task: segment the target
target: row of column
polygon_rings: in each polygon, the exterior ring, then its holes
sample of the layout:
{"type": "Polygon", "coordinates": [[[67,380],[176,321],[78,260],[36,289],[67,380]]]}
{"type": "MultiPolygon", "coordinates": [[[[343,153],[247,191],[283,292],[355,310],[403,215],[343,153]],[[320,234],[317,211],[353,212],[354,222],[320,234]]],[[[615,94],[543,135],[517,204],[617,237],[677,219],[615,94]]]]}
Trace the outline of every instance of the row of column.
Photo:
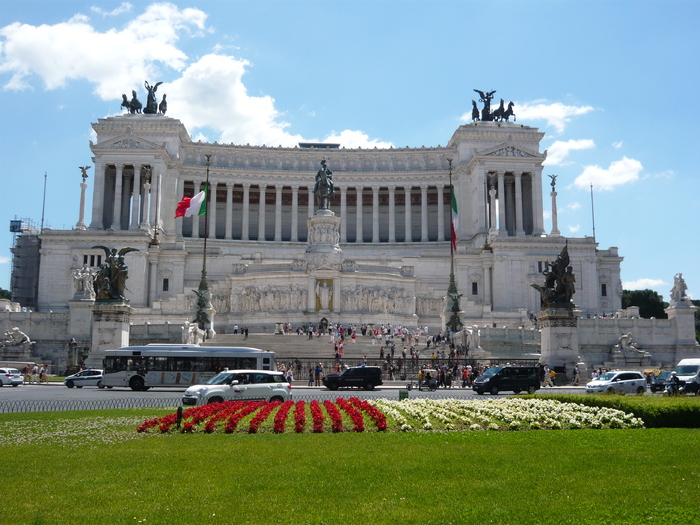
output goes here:
{"type": "Polygon", "coordinates": [[[106,165],[97,163],[93,197],[92,221],[90,225],[91,229],[110,229],[121,230],[123,226],[122,219],[126,215],[128,230],[147,229],[160,223],[160,217],[156,217],[159,207],[161,176],[155,174],[150,164],[128,164],[106,165]],[[114,188],[107,188],[105,183],[107,178],[106,170],[111,167],[115,170],[114,188]],[[133,174],[124,173],[125,166],[133,166],[133,174]],[[144,169],[151,175],[142,179],[144,169]],[[111,214],[108,209],[107,203],[111,204],[111,214]]]}
{"type": "Polygon", "coordinates": [[[530,174],[530,196],[526,202],[524,195],[522,178],[524,173],[489,170],[486,176],[487,195],[489,212],[487,220],[491,234],[519,236],[530,234],[538,235],[543,233],[543,226],[540,221],[542,205],[540,191],[536,191],[541,185],[539,172],[530,174]],[[512,173],[512,180],[506,181],[506,173],[512,173]],[[526,215],[529,220],[526,229],[525,224],[526,215]],[[527,215],[524,213],[527,206],[527,215]]]}
{"type": "MultiPolygon", "coordinates": [[[[354,191],[356,195],[356,243],[364,243],[363,208],[363,192],[365,187],[361,185],[351,189],[345,186],[335,187],[340,193],[340,215],[341,221],[340,242],[347,242],[347,222],[348,214],[347,197],[348,191],[354,191]]],[[[241,223],[242,229],[241,240],[250,240],[250,183],[243,183],[243,201],[241,223]]],[[[429,242],[428,197],[428,185],[420,185],[421,197],[421,233],[420,242],[429,242]]],[[[373,185],[372,190],[372,243],[380,243],[379,216],[380,212],[379,201],[380,186],[373,185]]],[[[232,239],[233,209],[232,195],[234,183],[226,182],[226,198],[224,239],[232,239]]],[[[275,216],[274,241],[282,241],[282,200],[283,184],[278,184],[273,186],[276,192],[275,205],[275,216]]],[[[292,185],[291,224],[291,242],[299,242],[298,208],[298,197],[301,185],[292,185]]],[[[444,193],[446,185],[438,185],[437,213],[438,217],[437,241],[445,241],[445,216],[444,193]]],[[[258,240],[264,240],[266,215],[265,194],[269,185],[257,184],[260,194],[258,213],[258,240]]],[[[411,203],[412,187],[404,187],[405,202],[404,223],[406,235],[404,242],[414,242],[410,233],[413,229],[411,203]]],[[[395,205],[396,187],[391,185],[388,189],[389,195],[389,235],[388,242],[396,242],[396,210],[395,205]]],[[[215,238],[217,232],[211,225],[216,223],[217,207],[212,205],[209,209],[210,221],[209,238],[215,238]]],[[[313,216],[315,209],[314,197],[311,186],[304,190],[308,195],[307,217],[313,216]]],[[[199,238],[199,217],[193,216],[192,238],[199,238]]],[[[176,195],[182,195],[184,190],[184,180],[179,180],[176,195]]],[[[182,237],[182,221],[177,221],[177,234],[182,237]]],[[[201,187],[204,181],[195,181],[195,188],[201,187]]],[[[218,184],[212,181],[211,187],[216,188],[218,184]]]]}

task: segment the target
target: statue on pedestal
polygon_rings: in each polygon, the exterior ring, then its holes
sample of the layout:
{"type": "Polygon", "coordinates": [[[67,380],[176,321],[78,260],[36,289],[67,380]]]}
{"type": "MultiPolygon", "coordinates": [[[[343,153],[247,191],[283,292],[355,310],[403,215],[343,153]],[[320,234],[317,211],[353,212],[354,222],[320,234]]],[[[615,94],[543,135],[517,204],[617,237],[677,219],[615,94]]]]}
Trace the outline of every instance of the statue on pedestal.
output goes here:
{"type": "Polygon", "coordinates": [[[329,209],[331,200],[334,194],[334,185],[331,170],[327,168],[325,159],[321,161],[321,168],[317,171],[313,192],[318,203],[318,209],[329,209]]]}
{"type": "Polygon", "coordinates": [[[99,248],[105,250],[105,261],[98,271],[94,275],[94,290],[96,294],[95,301],[102,302],[108,302],[129,303],[124,295],[126,279],[128,278],[128,267],[125,263],[124,257],[128,253],[140,250],[128,247],[122,249],[117,252],[116,248],[110,248],[100,245],[91,247],[94,249],[99,248]]]}
{"type": "Polygon", "coordinates": [[[692,305],[690,300],[686,293],[687,289],[687,286],[680,272],[674,276],[674,285],[670,292],[670,306],[685,305],[692,305]]]}
{"type": "Polygon", "coordinates": [[[95,300],[95,292],[93,284],[94,276],[94,271],[85,263],[82,268],[79,268],[73,271],[73,275],[75,290],[74,298],[79,299],[88,299],[95,300]]]}
{"type": "Polygon", "coordinates": [[[572,301],[572,297],[575,292],[575,278],[572,267],[569,265],[568,244],[562,250],[554,263],[545,262],[544,276],[545,274],[545,282],[544,286],[536,284],[530,285],[539,291],[541,296],[541,306],[543,310],[549,308],[558,308],[573,309],[575,306],[572,301]]]}
{"type": "Polygon", "coordinates": [[[0,344],[0,348],[18,347],[24,350],[29,350],[34,343],[24,332],[20,331],[18,327],[14,327],[4,333],[4,337],[0,344]]]}

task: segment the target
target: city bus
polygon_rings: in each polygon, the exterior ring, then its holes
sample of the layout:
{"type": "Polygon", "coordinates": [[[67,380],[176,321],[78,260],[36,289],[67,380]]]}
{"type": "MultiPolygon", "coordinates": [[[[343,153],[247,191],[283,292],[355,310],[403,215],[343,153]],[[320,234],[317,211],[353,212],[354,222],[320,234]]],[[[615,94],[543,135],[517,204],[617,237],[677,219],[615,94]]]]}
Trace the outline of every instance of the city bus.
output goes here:
{"type": "Polygon", "coordinates": [[[204,383],[223,369],[276,370],[274,352],[245,347],[205,347],[187,344],[150,344],[143,346],[123,347],[119,349],[105,351],[103,385],[109,388],[116,387],[128,387],[135,391],[146,390],[152,387],[187,387],[191,385],[204,383]]]}

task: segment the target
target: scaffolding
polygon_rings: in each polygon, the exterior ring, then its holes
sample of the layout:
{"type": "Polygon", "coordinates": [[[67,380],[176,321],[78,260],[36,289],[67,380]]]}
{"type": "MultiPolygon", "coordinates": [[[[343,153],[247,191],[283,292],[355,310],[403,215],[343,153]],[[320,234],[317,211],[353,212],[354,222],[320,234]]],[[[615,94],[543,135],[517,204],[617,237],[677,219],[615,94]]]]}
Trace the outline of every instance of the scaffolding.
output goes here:
{"type": "Polygon", "coordinates": [[[41,241],[39,235],[39,230],[32,220],[25,218],[10,220],[10,232],[14,234],[13,245],[10,251],[13,255],[11,279],[10,284],[12,302],[18,303],[24,308],[35,310],[37,308],[41,241]]]}

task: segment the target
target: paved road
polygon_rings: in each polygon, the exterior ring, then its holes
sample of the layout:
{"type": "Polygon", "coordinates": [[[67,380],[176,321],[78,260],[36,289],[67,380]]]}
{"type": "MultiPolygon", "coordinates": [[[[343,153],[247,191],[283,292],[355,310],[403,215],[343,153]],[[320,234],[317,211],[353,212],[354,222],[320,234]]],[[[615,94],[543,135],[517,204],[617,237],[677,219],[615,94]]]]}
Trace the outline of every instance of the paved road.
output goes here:
{"type": "MultiPolygon", "coordinates": [[[[100,389],[96,387],[87,387],[70,389],[60,384],[45,384],[39,385],[34,384],[20,386],[15,388],[7,387],[0,388],[0,404],[4,401],[26,400],[37,401],[43,400],[92,401],[119,399],[140,399],[155,398],[179,400],[182,396],[184,389],[165,388],[152,388],[146,392],[137,392],[126,388],[100,389]]],[[[307,387],[305,382],[297,382],[293,389],[293,395],[305,398],[316,396],[324,397],[343,396],[357,396],[363,398],[372,398],[383,397],[398,398],[400,389],[404,389],[407,385],[402,382],[387,383],[371,391],[352,389],[341,390],[333,392],[323,387],[307,387]]],[[[453,388],[449,389],[440,389],[435,392],[420,392],[413,388],[409,393],[409,397],[422,397],[426,396],[435,397],[480,397],[470,389],[453,388]]],[[[559,387],[539,389],[538,393],[559,393],[564,394],[583,393],[583,387],[563,386],[559,387]]],[[[497,397],[513,395],[505,392],[497,397]]],[[[492,397],[485,394],[484,398],[492,397]]]]}

